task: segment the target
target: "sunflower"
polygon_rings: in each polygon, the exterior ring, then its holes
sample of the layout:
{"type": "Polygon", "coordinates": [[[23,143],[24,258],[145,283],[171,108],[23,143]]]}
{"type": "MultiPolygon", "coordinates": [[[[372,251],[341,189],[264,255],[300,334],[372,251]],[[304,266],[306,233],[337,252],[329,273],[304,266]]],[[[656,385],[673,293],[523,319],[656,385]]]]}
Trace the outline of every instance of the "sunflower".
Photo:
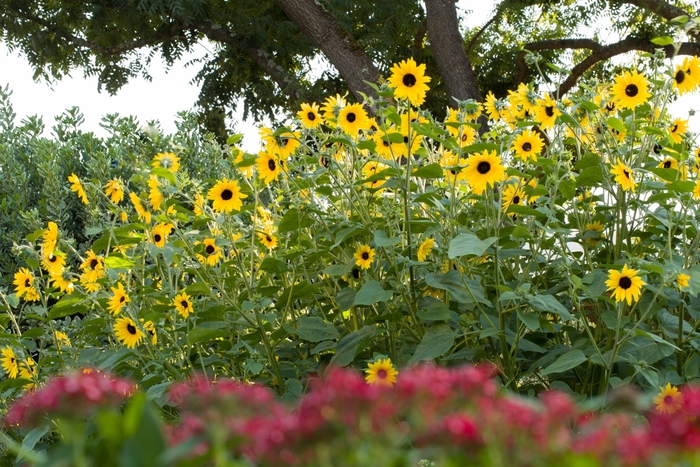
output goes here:
{"type": "Polygon", "coordinates": [[[87,279],[91,282],[93,282],[105,276],[105,265],[104,258],[95,254],[91,249],[86,252],[86,259],[81,263],[80,267],[87,279]]]}
{"type": "Polygon", "coordinates": [[[368,384],[382,386],[392,387],[397,380],[397,376],[399,373],[392,364],[390,358],[383,359],[385,360],[379,359],[375,362],[368,364],[368,369],[364,371],[367,373],[366,380],[368,384]]]}
{"type": "Polygon", "coordinates": [[[60,331],[55,331],[54,336],[55,334],[55,341],[59,349],[61,345],[68,347],[72,346],[71,345],[70,339],[68,337],[64,332],[60,331]]]}
{"type": "Polygon", "coordinates": [[[671,139],[674,143],[678,144],[682,142],[683,135],[688,131],[688,120],[683,120],[679,118],[675,120],[672,124],[669,129],[669,135],[671,139]]]}
{"type": "Polygon", "coordinates": [[[301,105],[301,110],[296,113],[301,121],[301,122],[304,127],[313,129],[323,124],[323,120],[320,114],[319,106],[315,102],[311,104],[303,103],[301,105]]]}
{"type": "Polygon", "coordinates": [[[505,179],[505,167],[502,165],[500,156],[497,156],[495,151],[485,151],[479,154],[473,155],[466,160],[466,166],[464,170],[464,176],[473,192],[478,195],[484,192],[488,185],[492,185],[505,179]]]}
{"type": "Polygon", "coordinates": [[[207,204],[206,200],[202,194],[201,193],[197,193],[194,200],[193,207],[193,211],[196,216],[200,216],[204,214],[204,208],[205,210],[207,204]]]}
{"type": "MultiPolygon", "coordinates": [[[[362,174],[365,179],[369,179],[389,168],[389,166],[383,163],[375,161],[368,161],[362,168],[362,174]]],[[[383,178],[377,179],[365,182],[365,186],[372,189],[378,189],[386,183],[387,176],[383,178]]]]}
{"type": "Polygon", "coordinates": [[[374,260],[375,253],[375,249],[374,249],[367,245],[361,245],[354,254],[354,258],[356,259],[355,265],[359,266],[362,269],[368,269],[371,265],[374,260]]]}
{"type": "Polygon", "coordinates": [[[265,151],[273,154],[281,158],[285,158],[293,154],[300,145],[299,139],[301,135],[297,132],[284,131],[276,136],[274,131],[268,128],[260,127],[259,133],[264,144],[265,151]]]}
{"type": "Polygon", "coordinates": [[[212,209],[216,212],[223,212],[227,213],[233,210],[239,211],[242,206],[242,199],[247,198],[247,195],[241,193],[239,185],[237,181],[230,181],[225,178],[222,180],[217,182],[208,192],[207,198],[213,201],[212,209]]]}
{"type": "Polygon", "coordinates": [[[234,147],[231,151],[235,153],[235,162],[237,167],[245,178],[251,178],[253,174],[254,168],[254,163],[251,163],[250,160],[249,155],[242,150],[238,148],[234,147]],[[245,156],[246,160],[246,165],[242,165],[245,156]]]}
{"type": "Polygon", "coordinates": [[[18,362],[12,349],[8,346],[7,346],[1,350],[2,358],[1,360],[3,369],[9,378],[16,378],[19,371],[19,367],[18,362]]]}
{"type": "Polygon", "coordinates": [[[621,271],[613,270],[609,270],[608,279],[605,283],[608,287],[608,291],[613,291],[613,296],[617,302],[626,300],[628,305],[632,305],[632,301],[637,301],[641,294],[641,289],[646,283],[638,276],[639,270],[628,269],[626,263],[621,271]]]}
{"type": "Polygon", "coordinates": [[[340,110],[338,118],[338,125],[344,132],[353,137],[357,137],[360,130],[368,130],[372,122],[360,103],[345,106],[345,107],[340,110]]]}
{"type": "Polygon", "coordinates": [[[683,289],[689,287],[691,277],[690,276],[683,273],[679,273],[676,279],[676,284],[679,289],[683,289]]]}
{"type": "Polygon", "coordinates": [[[42,254],[42,266],[47,272],[52,273],[60,272],[64,269],[65,263],[65,259],[62,253],[57,250],[53,252],[58,254],[42,254]]]}
{"type": "Polygon", "coordinates": [[[159,188],[161,184],[158,179],[155,175],[150,175],[149,179],[147,182],[149,189],[148,199],[151,206],[154,210],[159,210],[164,198],[159,188]]]}
{"type": "Polygon", "coordinates": [[[656,406],[655,408],[659,413],[672,415],[680,410],[684,402],[683,394],[679,391],[677,387],[673,386],[669,383],[664,387],[660,387],[661,392],[653,398],[653,402],[656,406]]]}
{"type": "Polygon", "coordinates": [[[625,191],[635,191],[636,183],[635,183],[632,170],[618,159],[617,164],[613,166],[610,171],[612,175],[616,175],[614,180],[620,184],[625,191]]]}
{"type": "Polygon", "coordinates": [[[678,166],[678,161],[674,158],[670,156],[668,156],[658,164],[658,168],[660,168],[678,170],[679,164],[678,166]]]}
{"type": "Polygon", "coordinates": [[[502,196],[502,208],[503,212],[507,212],[511,205],[522,205],[526,204],[526,199],[523,191],[521,187],[517,184],[510,183],[503,189],[502,196]]]}
{"type": "Polygon", "coordinates": [[[150,340],[153,346],[157,344],[157,335],[155,326],[153,322],[151,321],[146,321],[143,326],[146,333],[150,336],[150,340]]]}
{"type": "Polygon", "coordinates": [[[583,236],[590,235],[585,238],[586,245],[593,247],[597,246],[600,242],[605,236],[603,232],[604,230],[604,225],[599,221],[594,221],[596,222],[586,224],[586,232],[583,236]]]}
{"type": "Polygon", "coordinates": [[[215,239],[213,238],[208,238],[201,242],[196,242],[195,245],[199,245],[200,243],[204,245],[204,251],[205,255],[196,254],[197,258],[201,263],[211,265],[209,266],[214,266],[222,259],[223,255],[220,247],[216,246],[215,239]]]}
{"type": "Polygon", "coordinates": [[[467,120],[467,115],[463,112],[457,109],[449,109],[449,114],[444,123],[451,123],[453,124],[458,123],[461,125],[446,125],[446,128],[451,135],[459,140],[460,147],[468,146],[474,143],[476,139],[476,131],[471,126],[462,124],[467,120]]]}
{"type": "Polygon", "coordinates": [[[376,145],[375,152],[381,157],[388,160],[396,157],[396,152],[398,152],[397,143],[392,143],[389,134],[394,134],[396,133],[393,127],[389,129],[380,129],[373,134],[372,138],[376,145]]]}
{"type": "Polygon", "coordinates": [[[176,310],[183,318],[187,318],[193,311],[192,303],[190,299],[186,292],[182,291],[182,292],[174,297],[172,303],[176,310]]]}
{"type": "Polygon", "coordinates": [[[99,291],[101,288],[101,286],[92,275],[92,272],[85,272],[79,276],[80,285],[84,288],[86,292],[90,293],[99,291]]]}
{"type": "Polygon", "coordinates": [[[70,276],[69,270],[62,269],[64,270],[52,272],[50,274],[51,285],[56,288],[60,289],[60,291],[67,294],[71,294],[75,288],[74,281],[70,276]]]}
{"type": "Polygon", "coordinates": [[[123,186],[120,181],[116,179],[111,179],[105,186],[105,193],[110,199],[114,204],[119,204],[123,200],[124,196],[123,186]]]}
{"type": "Polygon", "coordinates": [[[180,166],[179,159],[174,153],[170,152],[168,153],[158,153],[154,158],[152,162],[152,166],[158,168],[158,167],[163,168],[173,173],[177,172],[180,166]]]}
{"type": "Polygon", "coordinates": [[[426,93],[430,88],[426,84],[431,81],[431,78],[425,75],[426,64],[417,65],[414,59],[410,58],[402,61],[398,64],[394,64],[391,69],[392,74],[388,79],[388,86],[394,89],[394,97],[398,99],[407,99],[413,105],[419,106],[424,102],[426,93]]]}
{"type": "Polygon", "coordinates": [[[119,314],[124,306],[130,301],[130,297],[127,295],[125,290],[121,282],[117,284],[117,287],[111,287],[110,289],[113,293],[112,297],[108,300],[108,310],[114,315],[119,314]]]}
{"type": "Polygon", "coordinates": [[[645,103],[651,95],[648,91],[648,83],[644,75],[640,74],[635,70],[631,73],[627,71],[615,77],[615,83],[612,87],[611,92],[614,99],[619,103],[620,107],[627,109],[632,109],[645,103]]]}
{"type": "Polygon", "coordinates": [[[272,181],[278,179],[279,175],[282,171],[283,164],[281,164],[278,158],[274,154],[264,151],[260,151],[256,160],[256,164],[259,178],[265,183],[268,184],[272,181]]]}
{"type": "Polygon", "coordinates": [[[696,199],[700,199],[700,180],[698,180],[695,185],[695,186],[693,190],[693,198],[696,199]]]}
{"type": "Polygon", "coordinates": [[[59,234],[57,225],[54,221],[49,221],[47,229],[43,231],[42,236],[43,242],[41,246],[42,254],[46,255],[50,255],[56,248],[59,234]]]}
{"type": "MultiPolygon", "coordinates": [[[[694,78],[690,69],[692,63],[690,58],[685,58],[682,64],[676,66],[673,81],[673,87],[678,90],[680,96],[687,92],[693,92],[699,83],[694,78]]],[[[696,76],[700,75],[699,72],[696,76]]]]}
{"type": "Polygon", "coordinates": [[[35,381],[37,375],[36,368],[36,364],[31,357],[27,357],[25,362],[20,363],[19,368],[19,376],[20,378],[32,381],[24,386],[25,389],[30,390],[34,389],[38,386],[35,381]]]}
{"type": "Polygon", "coordinates": [[[421,262],[425,261],[428,256],[434,247],[435,245],[435,240],[432,238],[428,238],[422,242],[419,246],[417,250],[417,259],[421,262]]]}
{"type": "Polygon", "coordinates": [[[25,301],[31,302],[35,302],[41,300],[41,296],[36,288],[32,287],[26,291],[25,298],[24,296],[25,301]]]}
{"type": "Polygon", "coordinates": [[[141,342],[145,335],[141,330],[137,328],[136,324],[130,317],[124,317],[116,320],[113,328],[116,336],[122,344],[129,348],[133,348],[141,342]]]}
{"type": "Polygon", "coordinates": [[[76,192],[78,196],[84,204],[88,205],[88,200],[85,192],[80,180],[76,174],[72,173],[68,178],[68,180],[71,184],[70,188],[72,192],[76,192]]]}
{"type": "Polygon", "coordinates": [[[516,152],[514,156],[526,162],[532,157],[534,163],[537,161],[537,156],[542,150],[544,146],[544,142],[536,132],[529,130],[525,130],[515,138],[512,149],[516,152]]]}
{"type": "Polygon", "coordinates": [[[552,99],[550,95],[546,94],[544,99],[539,99],[536,101],[537,105],[533,110],[534,116],[534,120],[539,123],[539,126],[543,129],[549,129],[553,127],[558,116],[562,115],[561,111],[557,108],[556,101],[552,99]]]}
{"type": "Polygon", "coordinates": [[[152,215],[149,211],[145,209],[138,195],[132,192],[129,195],[131,201],[140,219],[143,219],[146,223],[150,223],[152,215]]]}
{"type": "Polygon", "coordinates": [[[271,250],[277,247],[278,241],[276,237],[268,230],[257,233],[258,238],[264,246],[271,250]]]}
{"type": "MultiPolygon", "coordinates": [[[[700,85],[700,60],[697,56],[693,56],[686,59],[687,63],[685,70],[686,75],[693,79],[696,84],[700,85]]],[[[684,66],[686,63],[684,59],[684,66]]]]}
{"type": "Polygon", "coordinates": [[[486,96],[485,101],[482,105],[483,109],[487,114],[490,119],[494,121],[498,121],[502,116],[502,112],[506,104],[495,97],[492,91],[489,91],[486,96]]]}
{"type": "Polygon", "coordinates": [[[441,159],[440,158],[440,163],[443,169],[444,176],[451,185],[453,185],[459,181],[465,180],[465,171],[463,165],[466,159],[461,159],[455,154],[448,150],[445,150],[441,159]]]}
{"type": "Polygon", "coordinates": [[[166,223],[159,223],[153,228],[151,236],[152,242],[157,246],[161,248],[164,247],[167,242],[167,238],[171,231],[171,225],[166,223]]]}
{"type": "Polygon", "coordinates": [[[29,270],[25,268],[21,268],[18,272],[14,274],[14,279],[13,284],[15,285],[15,289],[17,297],[21,298],[29,289],[33,288],[34,278],[33,274],[29,270]]]}

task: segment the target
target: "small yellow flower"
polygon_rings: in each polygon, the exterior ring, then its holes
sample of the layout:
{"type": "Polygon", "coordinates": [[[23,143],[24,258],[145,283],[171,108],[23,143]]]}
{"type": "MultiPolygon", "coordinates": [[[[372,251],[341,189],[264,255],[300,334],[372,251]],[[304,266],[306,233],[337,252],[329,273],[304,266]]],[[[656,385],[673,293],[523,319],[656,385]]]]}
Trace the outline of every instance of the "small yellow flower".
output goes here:
{"type": "Polygon", "coordinates": [[[680,410],[683,404],[684,400],[682,393],[678,389],[677,387],[673,386],[669,383],[664,387],[660,387],[661,391],[659,394],[654,397],[653,402],[657,411],[663,414],[665,413],[671,415],[680,410]]]}
{"type": "Polygon", "coordinates": [[[368,364],[368,369],[364,371],[367,373],[366,380],[368,384],[391,387],[397,380],[397,376],[399,373],[392,364],[390,359],[388,358],[383,360],[379,358],[376,362],[368,364]]]}
{"type": "Polygon", "coordinates": [[[418,261],[424,262],[434,247],[435,245],[435,240],[432,238],[428,238],[422,242],[418,248],[417,255],[418,261]]]}
{"type": "Polygon", "coordinates": [[[88,205],[88,200],[85,192],[80,180],[76,174],[72,173],[68,178],[68,180],[71,184],[70,188],[72,192],[76,192],[78,196],[84,204],[88,205]]]}
{"type": "Polygon", "coordinates": [[[374,260],[375,250],[368,245],[363,245],[358,248],[354,254],[354,258],[356,259],[356,265],[363,269],[369,269],[374,260]]]}
{"type": "Polygon", "coordinates": [[[632,305],[632,301],[637,301],[641,294],[641,289],[646,284],[638,275],[640,270],[631,269],[625,264],[621,271],[613,270],[609,270],[609,278],[605,283],[608,287],[608,291],[613,291],[613,297],[617,302],[626,301],[628,305],[632,305]]]}
{"type": "Polygon", "coordinates": [[[177,295],[173,299],[172,304],[176,309],[176,311],[184,318],[188,318],[189,314],[193,312],[192,303],[190,299],[191,297],[187,295],[184,291],[177,295]]]}
{"type": "Polygon", "coordinates": [[[110,199],[113,203],[118,204],[123,200],[124,196],[124,192],[123,187],[120,181],[116,179],[111,179],[105,186],[105,193],[110,199]]]}
{"type": "Polygon", "coordinates": [[[679,273],[679,274],[676,280],[676,285],[677,285],[679,289],[683,289],[689,287],[690,276],[682,273],[679,273]]]}

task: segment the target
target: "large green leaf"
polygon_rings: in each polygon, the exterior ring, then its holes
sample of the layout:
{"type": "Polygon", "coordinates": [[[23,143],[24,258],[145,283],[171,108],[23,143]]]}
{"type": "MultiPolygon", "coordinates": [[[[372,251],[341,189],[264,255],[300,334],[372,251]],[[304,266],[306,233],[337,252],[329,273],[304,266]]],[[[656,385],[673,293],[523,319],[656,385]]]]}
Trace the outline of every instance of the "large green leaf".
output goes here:
{"type": "Polygon", "coordinates": [[[390,300],[394,292],[390,290],[384,290],[378,282],[372,280],[365,283],[355,296],[354,306],[369,306],[379,302],[382,302],[390,300]]]}
{"type": "Polygon", "coordinates": [[[84,303],[86,296],[77,292],[74,292],[69,295],[65,295],[56,303],[51,308],[48,315],[48,319],[58,319],[75,314],[84,314],[87,308],[84,303]]]}
{"type": "Polygon", "coordinates": [[[581,350],[573,349],[560,356],[559,358],[542,371],[542,375],[547,375],[553,373],[560,373],[574,368],[587,361],[587,358],[581,350]]]}
{"type": "Polygon", "coordinates": [[[331,364],[339,366],[346,366],[352,362],[363,341],[367,341],[374,337],[377,329],[376,326],[368,325],[343,337],[338,343],[335,353],[331,360],[331,364]]]}
{"type": "Polygon", "coordinates": [[[439,324],[431,327],[425,333],[421,342],[417,347],[415,353],[409,361],[410,364],[433,359],[441,356],[450,350],[453,346],[456,335],[449,325],[443,324],[439,324]]]}
{"type": "Polygon", "coordinates": [[[543,312],[554,313],[560,316],[564,320],[569,320],[573,319],[573,316],[554,296],[546,294],[538,294],[533,296],[528,294],[525,298],[527,302],[537,311],[543,312]]]}
{"type": "Polygon", "coordinates": [[[496,237],[490,237],[484,240],[480,240],[477,236],[469,233],[463,233],[454,238],[450,241],[448,253],[449,258],[452,259],[463,256],[467,256],[471,255],[476,256],[482,256],[486,251],[498,238],[496,237]]]}
{"type": "Polygon", "coordinates": [[[340,336],[335,327],[331,324],[319,317],[313,316],[301,316],[297,322],[296,334],[303,340],[311,342],[320,342],[326,340],[339,338],[340,336]]]}

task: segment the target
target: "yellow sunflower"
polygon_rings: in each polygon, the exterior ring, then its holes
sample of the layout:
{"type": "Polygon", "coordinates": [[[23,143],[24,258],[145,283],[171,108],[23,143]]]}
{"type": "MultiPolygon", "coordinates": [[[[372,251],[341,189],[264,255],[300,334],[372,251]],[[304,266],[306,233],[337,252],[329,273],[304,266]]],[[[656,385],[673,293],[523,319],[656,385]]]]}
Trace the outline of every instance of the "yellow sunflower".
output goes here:
{"type": "Polygon", "coordinates": [[[9,378],[16,378],[18,374],[19,370],[19,365],[14,353],[12,349],[8,346],[7,346],[1,350],[2,356],[1,360],[3,369],[9,378]]]}
{"type": "Polygon", "coordinates": [[[515,157],[527,162],[531,157],[536,163],[538,154],[541,152],[544,146],[544,142],[536,132],[529,130],[525,130],[515,138],[512,148],[515,152],[515,157]]]}
{"type": "Polygon", "coordinates": [[[155,175],[150,175],[147,185],[149,186],[149,192],[148,196],[149,202],[151,206],[154,210],[159,210],[164,198],[159,188],[161,184],[158,179],[155,175]]]}
{"type": "Polygon", "coordinates": [[[265,151],[273,154],[283,159],[293,154],[300,145],[299,138],[300,136],[298,132],[285,131],[276,136],[274,132],[269,128],[261,127],[259,133],[264,143],[265,151]]]}
{"type": "Polygon", "coordinates": [[[61,331],[55,331],[55,340],[58,347],[62,345],[68,347],[72,346],[69,338],[66,333],[65,333],[61,331]]]}
{"type": "Polygon", "coordinates": [[[46,255],[50,255],[56,248],[59,234],[57,225],[54,221],[49,221],[47,229],[43,231],[42,236],[43,242],[41,246],[42,254],[46,255]]]}
{"type": "Polygon", "coordinates": [[[225,178],[222,180],[217,182],[208,192],[207,198],[213,201],[212,209],[216,212],[223,212],[227,213],[233,210],[239,211],[242,206],[242,199],[247,198],[247,195],[241,193],[239,185],[237,181],[230,181],[225,178]]]}
{"type": "MultiPolygon", "coordinates": [[[[681,65],[676,65],[673,81],[673,87],[678,90],[680,96],[687,92],[693,92],[699,84],[694,78],[690,69],[693,63],[690,58],[686,57],[681,65]]],[[[700,75],[699,72],[696,76],[700,75]]]]}
{"type": "Polygon", "coordinates": [[[195,245],[199,245],[200,243],[204,245],[204,254],[196,254],[197,258],[201,263],[211,265],[209,266],[214,266],[222,259],[223,255],[221,248],[217,246],[214,238],[208,238],[201,242],[196,242],[195,245]]]}
{"type": "Polygon", "coordinates": [[[15,289],[17,297],[21,298],[29,289],[33,288],[34,278],[33,274],[29,270],[25,268],[21,268],[18,272],[14,274],[14,279],[13,284],[15,285],[15,289]]]}
{"type": "Polygon", "coordinates": [[[105,186],[105,193],[110,199],[114,204],[119,204],[123,200],[124,196],[123,186],[120,181],[116,179],[111,179],[105,186]]]}
{"type": "Polygon", "coordinates": [[[385,360],[379,359],[375,362],[368,364],[368,369],[364,371],[367,373],[366,380],[368,384],[375,385],[392,387],[397,380],[397,376],[399,373],[392,364],[390,358],[383,359],[385,360]]]}
{"type": "Polygon", "coordinates": [[[197,193],[194,200],[193,207],[193,211],[196,216],[200,216],[204,214],[204,210],[206,206],[207,203],[205,198],[204,197],[201,193],[197,193]]]}
{"type": "Polygon", "coordinates": [[[668,156],[658,164],[658,168],[662,168],[669,169],[678,170],[679,164],[678,166],[678,161],[674,158],[670,156],[668,156]]]}
{"type": "Polygon", "coordinates": [[[617,164],[613,166],[610,171],[612,175],[616,175],[614,180],[622,186],[623,190],[628,191],[634,192],[636,185],[633,174],[632,170],[618,159],[617,164]]]}
{"type": "Polygon", "coordinates": [[[684,401],[683,394],[679,391],[677,387],[673,386],[669,383],[664,387],[660,387],[661,392],[653,398],[653,402],[657,411],[663,414],[667,414],[672,415],[682,408],[684,401]]]}
{"type": "Polygon", "coordinates": [[[47,272],[51,273],[55,273],[60,272],[64,269],[65,263],[65,259],[62,253],[55,249],[54,253],[42,255],[42,266],[47,272]]]}
{"type": "Polygon", "coordinates": [[[482,194],[486,189],[488,185],[493,186],[498,182],[505,180],[505,167],[502,165],[500,156],[497,155],[495,151],[483,151],[485,152],[473,155],[466,160],[466,166],[464,170],[464,176],[473,192],[478,195],[482,194]]]}
{"type": "Polygon", "coordinates": [[[611,92],[614,99],[619,103],[620,107],[627,109],[632,109],[645,103],[651,95],[648,91],[648,83],[645,77],[635,70],[631,73],[627,71],[615,77],[615,83],[612,87],[611,92]]]}
{"type": "Polygon", "coordinates": [[[413,105],[420,106],[425,100],[425,96],[429,88],[427,84],[432,79],[425,75],[426,64],[417,65],[414,59],[410,58],[403,61],[398,64],[394,64],[391,69],[392,73],[388,80],[389,87],[393,88],[395,98],[400,99],[407,99],[413,105]]]}
{"type": "Polygon", "coordinates": [[[494,121],[498,121],[501,117],[501,108],[503,104],[496,98],[492,91],[489,91],[486,96],[485,101],[482,105],[483,109],[487,114],[490,119],[494,121]]]}
{"type": "MultiPolygon", "coordinates": [[[[362,173],[364,178],[368,179],[380,173],[390,167],[383,163],[376,161],[368,161],[362,168],[362,173]]],[[[387,177],[382,178],[370,181],[365,182],[365,186],[372,189],[378,189],[387,182],[386,181],[387,177]]]]}
{"type": "Polygon", "coordinates": [[[357,136],[360,130],[366,130],[370,128],[372,122],[363,108],[361,104],[357,103],[348,105],[340,110],[338,118],[338,125],[344,132],[353,137],[357,136]]]}
{"type": "Polygon", "coordinates": [[[166,223],[159,223],[153,228],[151,237],[152,241],[156,246],[163,248],[167,242],[167,238],[171,231],[171,225],[166,223]]]}
{"type": "Polygon", "coordinates": [[[700,199],[700,180],[698,180],[693,190],[693,198],[696,199],[700,199]]]}
{"type": "Polygon", "coordinates": [[[421,262],[425,261],[428,256],[434,247],[435,245],[435,240],[432,238],[428,238],[422,242],[419,246],[417,250],[417,259],[421,262]]]}
{"type": "Polygon", "coordinates": [[[71,294],[75,290],[74,279],[70,275],[68,270],[62,269],[64,270],[52,272],[49,275],[52,286],[67,294],[71,294]]]}
{"type": "Polygon", "coordinates": [[[373,134],[372,138],[376,145],[375,151],[380,157],[388,160],[395,158],[398,151],[398,143],[392,143],[389,134],[397,133],[393,127],[389,129],[380,129],[373,134]]]}
{"type": "Polygon", "coordinates": [[[271,250],[277,247],[278,241],[276,237],[268,230],[262,232],[258,232],[257,235],[262,244],[266,247],[271,250]]]}
{"type": "Polygon", "coordinates": [[[590,236],[585,239],[587,245],[593,247],[597,246],[600,242],[605,236],[603,232],[604,230],[604,226],[599,220],[594,222],[586,224],[586,233],[590,232],[590,236]]]}
{"type": "Polygon", "coordinates": [[[637,301],[641,294],[641,289],[646,283],[638,276],[639,270],[631,269],[625,264],[621,271],[613,270],[609,270],[608,279],[605,283],[608,287],[607,291],[612,291],[613,298],[618,302],[626,300],[628,305],[632,305],[632,301],[637,301]]]}
{"type": "Polygon", "coordinates": [[[145,209],[138,195],[132,192],[129,195],[131,201],[140,219],[143,219],[146,223],[150,223],[152,216],[150,212],[145,209]]]}
{"type": "Polygon", "coordinates": [[[336,94],[335,96],[331,96],[327,98],[321,108],[323,115],[324,120],[333,119],[337,119],[340,111],[347,105],[347,102],[343,96],[336,94]]]}
{"type": "Polygon", "coordinates": [[[264,151],[260,151],[256,160],[256,164],[259,178],[265,183],[268,184],[273,180],[277,180],[282,170],[283,166],[278,158],[274,154],[264,151]]]}
{"type": "Polygon", "coordinates": [[[690,276],[683,273],[679,273],[676,279],[676,284],[678,288],[682,290],[683,289],[689,287],[691,277],[690,276]]]}
{"type": "MultiPolygon", "coordinates": [[[[700,85],[700,59],[696,55],[691,57],[687,58],[687,64],[685,70],[686,75],[693,79],[696,84],[700,85]]],[[[686,63],[684,60],[684,64],[686,63]]]]}
{"type": "Polygon", "coordinates": [[[158,153],[154,158],[152,162],[152,166],[157,168],[158,167],[163,168],[173,173],[177,172],[180,166],[180,158],[170,151],[169,153],[158,153]]]}
{"type": "Polygon", "coordinates": [[[80,285],[84,288],[86,292],[90,293],[100,291],[101,286],[92,275],[92,272],[85,272],[79,276],[80,285]]]}
{"type": "Polygon", "coordinates": [[[150,336],[150,340],[153,346],[157,344],[157,335],[155,326],[153,322],[151,321],[146,321],[143,326],[146,333],[150,336]]]}
{"type": "Polygon", "coordinates": [[[36,288],[33,287],[27,290],[25,295],[24,300],[30,302],[35,302],[41,300],[41,296],[36,288]]]}
{"type": "Polygon", "coordinates": [[[544,99],[539,99],[536,101],[537,105],[533,108],[534,120],[539,123],[540,127],[545,130],[553,127],[558,116],[562,115],[561,111],[557,108],[556,101],[552,99],[550,95],[546,94],[544,99]]]}
{"type": "Polygon", "coordinates": [[[113,294],[110,298],[108,302],[108,310],[114,315],[119,314],[125,305],[130,302],[130,298],[127,294],[121,282],[119,282],[116,287],[111,287],[110,289],[113,294]]]}
{"type": "Polygon", "coordinates": [[[441,159],[440,160],[440,164],[443,169],[444,176],[451,185],[453,185],[459,181],[465,180],[465,173],[464,167],[465,159],[461,159],[455,154],[448,150],[445,150],[441,159]]]}
{"type": "Polygon", "coordinates": [[[72,192],[76,192],[78,196],[84,204],[88,205],[88,199],[86,195],[85,191],[80,180],[76,174],[72,173],[68,178],[68,180],[71,184],[70,188],[72,192]]]}
{"type": "Polygon", "coordinates": [[[356,260],[355,264],[362,269],[369,269],[374,260],[375,254],[375,250],[368,245],[361,245],[354,254],[354,257],[356,260]]]}
{"type": "Polygon", "coordinates": [[[509,183],[504,187],[502,194],[502,208],[503,212],[507,212],[507,211],[511,205],[526,205],[526,199],[522,188],[519,184],[509,183]]]}
{"type": "Polygon", "coordinates": [[[37,386],[35,380],[37,375],[36,368],[36,364],[31,357],[27,357],[25,362],[20,363],[19,370],[19,377],[33,382],[24,385],[24,388],[28,390],[34,390],[37,386]]]}
{"type": "Polygon", "coordinates": [[[174,297],[172,303],[176,310],[182,317],[186,319],[193,311],[192,303],[190,299],[191,298],[186,292],[182,291],[182,292],[174,297]]]}
{"type": "Polygon", "coordinates": [[[84,273],[89,282],[93,282],[105,276],[105,265],[104,258],[95,254],[92,250],[87,250],[85,260],[81,263],[80,268],[84,273]]]}
{"type": "Polygon", "coordinates": [[[297,114],[303,125],[307,128],[316,128],[322,124],[323,120],[320,114],[319,106],[315,102],[311,104],[303,103],[301,105],[301,110],[297,112],[297,114]]]}
{"type": "Polygon", "coordinates": [[[671,139],[674,143],[678,144],[682,142],[683,136],[688,130],[688,120],[683,120],[679,118],[672,123],[669,129],[669,135],[671,139]]]}
{"type": "Polygon", "coordinates": [[[137,326],[135,322],[130,317],[124,317],[116,320],[113,330],[117,338],[121,343],[129,348],[133,348],[141,342],[145,335],[137,326]]]}

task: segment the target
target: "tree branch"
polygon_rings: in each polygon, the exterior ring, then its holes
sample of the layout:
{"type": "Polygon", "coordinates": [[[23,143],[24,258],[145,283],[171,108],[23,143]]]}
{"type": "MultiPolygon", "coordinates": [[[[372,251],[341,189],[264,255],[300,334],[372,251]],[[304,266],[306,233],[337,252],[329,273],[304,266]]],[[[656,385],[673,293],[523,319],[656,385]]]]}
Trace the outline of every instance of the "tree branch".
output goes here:
{"type": "Polygon", "coordinates": [[[484,33],[486,29],[490,26],[502,15],[503,9],[499,8],[496,12],[493,17],[488,20],[473,36],[470,41],[465,48],[465,54],[469,54],[474,46],[478,38],[484,33]]]}
{"type": "Polygon", "coordinates": [[[700,55],[700,43],[689,42],[681,43],[677,53],[672,45],[661,47],[646,39],[629,37],[619,42],[604,46],[590,39],[571,39],[542,41],[526,44],[517,59],[518,71],[514,84],[514,88],[524,80],[527,70],[524,58],[527,50],[531,51],[565,49],[579,49],[583,48],[592,50],[592,54],[574,67],[569,75],[559,86],[556,92],[557,97],[561,97],[573,88],[579,78],[589,69],[601,61],[609,59],[620,54],[632,51],[640,51],[652,53],[657,49],[662,48],[668,58],[675,55],[700,55]]]}
{"type": "MultiPolygon", "coordinates": [[[[692,15],[686,11],[680,8],[661,0],[617,0],[621,3],[634,5],[641,8],[644,8],[660,16],[668,21],[680,16],[686,16],[691,17],[692,15]]],[[[688,35],[696,39],[696,40],[700,39],[700,32],[688,32],[688,35]]]]}

